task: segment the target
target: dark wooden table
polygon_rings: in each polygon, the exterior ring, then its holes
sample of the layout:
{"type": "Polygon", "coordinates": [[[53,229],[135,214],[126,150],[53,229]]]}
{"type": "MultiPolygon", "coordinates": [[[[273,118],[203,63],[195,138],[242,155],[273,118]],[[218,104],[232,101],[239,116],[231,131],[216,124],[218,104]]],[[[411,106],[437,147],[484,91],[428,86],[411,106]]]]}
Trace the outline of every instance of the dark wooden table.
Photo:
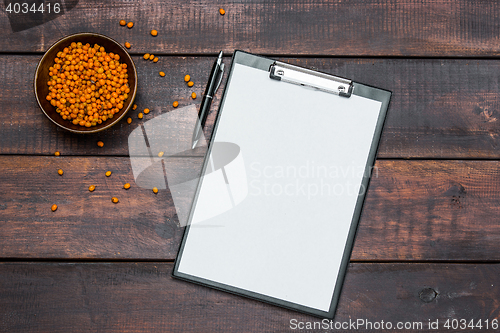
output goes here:
{"type": "MultiPolygon", "coordinates": [[[[0,14],[0,187],[0,332],[293,332],[289,321],[316,322],[320,319],[173,279],[170,275],[183,230],[176,225],[176,216],[170,192],[164,189],[157,194],[134,186],[126,141],[131,131],[144,121],[171,110],[175,99],[181,106],[191,104],[190,91],[202,94],[213,59],[221,48],[228,57],[235,49],[266,55],[393,91],[392,98],[376,164],[379,174],[371,181],[336,318],[338,322],[361,319],[373,322],[423,322],[424,332],[429,322],[439,320],[439,332],[493,331],[491,321],[500,319],[500,195],[499,191],[500,125],[500,7],[493,1],[332,1],[184,1],[180,0],[120,1],[64,1],[64,15],[44,16],[45,23],[28,28],[10,23],[4,6],[0,14]],[[94,31],[133,45],[130,50],[139,73],[138,109],[131,112],[133,124],[123,121],[110,130],[89,136],[74,135],[57,128],[40,111],[33,95],[33,76],[38,60],[51,43],[70,33],[94,31]],[[482,321],[482,329],[445,329],[447,319],[482,321]],[[147,52],[159,56],[159,63],[143,61],[141,55],[147,52]],[[196,84],[191,90],[183,81],[184,74],[190,74],[196,84]],[[132,30],[118,25],[119,19],[135,22],[132,30]],[[142,121],[136,117],[145,107],[153,110],[142,121]],[[86,190],[92,182],[99,187],[93,194],[86,190]],[[127,193],[120,188],[127,181],[133,186],[127,193]],[[114,171],[110,179],[102,176],[107,169],[114,171]],[[111,204],[111,196],[120,197],[120,204],[111,204]],[[155,39],[148,34],[151,28],[159,31],[155,39]],[[55,213],[49,209],[54,202],[60,207],[55,213]],[[98,139],[106,143],[102,149],[96,146],[98,139]],[[65,171],[63,178],[56,173],[60,167],[65,171]],[[227,11],[223,17],[218,12],[220,6],[227,11]]],[[[211,132],[221,89],[207,123],[206,135],[211,132]]],[[[197,160],[202,156],[194,154],[184,161],[197,160]]]]}

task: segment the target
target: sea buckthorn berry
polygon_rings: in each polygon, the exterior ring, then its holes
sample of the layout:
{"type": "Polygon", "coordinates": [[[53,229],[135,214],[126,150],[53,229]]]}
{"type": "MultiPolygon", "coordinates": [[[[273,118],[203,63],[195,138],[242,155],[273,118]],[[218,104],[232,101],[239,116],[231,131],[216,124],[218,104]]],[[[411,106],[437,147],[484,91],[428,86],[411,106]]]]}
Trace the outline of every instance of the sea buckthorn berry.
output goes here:
{"type": "Polygon", "coordinates": [[[157,36],[158,33],[157,30],[153,30],[155,29],[151,30],[151,35],[153,36],[157,36]]]}
{"type": "Polygon", "coordinates": [[[194,84],[194,82],[190,81],[186,84],[190,87],[192,87],[194,84]]]}
{"type": "Polygon", "coordinates": [[[128,28],[132,28],[134,24],[133,22],[128,22],[127,25],[128,28]]]}
{"type": "Polygon", "coordinates": [[[98,141],[97,144],[98,147],[103,147],[104,145],[105,144],[101,141],[98,141]]]}
{"type": "Polygon", "coordinates": [[[131,44],[129,42],[125,42],[125,44],[124,44],[126,48],[130,49],[131,48],[131,44]]]}
{"type": "Polygon", "coordinates": [[[173,106],[174,108],[178,107],[179,104],[178,101],[174,101],[173,104],[173,106]]]}
{"type": "Polygon", "coordinates": [[[62,171],[64,170],[60,169],[58,170],[58,174],[62,176],[64,172],[62,171]]]}
{"type": "Polygon", "coordinates": [[[143,112],[145,113],[143,114],[147,114],[151,111],[147,108],[145,108],[143,112]]]}
{"type": "Polygon", "coordinates": [[[158,192],[158,191],[157,187],[153,187],[153,189],[152,189],[155,194],[159,193],[158,192]]]}
{"type": "Polygon", "coordinates": [[[108,171],[105,173],[106,177],[107,177],[111,176],[112,172],[110,171],[108,171]]]}
{"type": "Polygon", "coordinates": [[[184,80],[186,82],[190,81],[190,75],[185,75],[184,80]]]}
{"type": "Polygon", "coordinates": [[[88,189],[91,193],[92,192],[95,190],[95,185],[90,185],[88,189]]]}
{"type": "Polygon", "coordinates": [[[120,20],[119,23],[121,26],[124,26],[128,23],[124,20],[120,20]]]}
{"type": "Polygon", "coordinates": [[[139,119],[142,119],[143,117],[143,113],[139,113],[138,116],[139,119]]]}
{"type": "Polygon", "coordinates": [[[131,187],[130,183],[125,183],[123,187],[123,188],[127,190],[128,189],[131,187]]]}
{"type": "Polygon", "coordinates": [[[148,53],[144,54],[143,58],[146,60],[148,60],[150,56],[150,55],[151,54],[148,53]]]}
{"type": "Polygon", "coordinates": [[[195,92],[191,92],[193,93],[191,95],[192,99],[196,99],[197,96],[195,92]]]}
{"type": "Polygon", "coordinates": [[[158,60],[158,57],[155,57],[153,60],[154,63],[158,62],[159,58],[158,60]]]}
{"type": "Polygon", "coordinates": [[[162,77],[166,76],[165,75],[165,73],[161,71],[160,70],[159,75],[162,77]]]}
{"type": "Polygon", "coordinates": [[[57,209],[59,207],[55,204],[54,203],[51,207],[51,209],[54,213],[57,209]]]}
{"type": "Polygon", "coordinates": [[[153,54],[150,54],[149,59],[150,60],[152,61],[155,57],[153,54]]]}
{"type": "Polygon", "coordinates": [[[130,117],[128,118],[127,119],[127,123],[130,124],[132,123],[132,118],[130,117]]]}
{"type": "Polygon", "coordinates": [[[60,156],[60,152],[58,151],[57,151],[53,154],[56,156],[60,156]]]}
{"type": "Polygon", "coordinates": [[[138,109],[137,108],[137,104],[134,104],[132,108],[134,110],[138,109]]]}
{"type": "Polygon", "coordinates": [[[164,154],[163,150],[162,152],[161,150],[158,154],[158,157],[162,157],[164,154]]]}
{"type": "Polygon", "coordinates": [[[54,60],[54,64],[48,69],[51,80],[47,82],[48,90],[47,98],[63,120],[69,121],[75,125],[87,127],[95,126],[113,117],[124,105],[130,92],[128,81],[127,65],[119,62],[120,56],[111,52],[106,52],[105,48],[97,44],[93,45],[73,42],[57,54],[54,60]]]}
{"type": "Polygon", "coordinates": [[[111,201],[116,204],[117,203],[119,202],[119,199],[115,197],[112,197],[111,201]]]}
{"type": "Polygon", "coordinates": [[[222,8],[220,8],[219,11],[220,15],[225,15],[225,10],[222,8]]]}

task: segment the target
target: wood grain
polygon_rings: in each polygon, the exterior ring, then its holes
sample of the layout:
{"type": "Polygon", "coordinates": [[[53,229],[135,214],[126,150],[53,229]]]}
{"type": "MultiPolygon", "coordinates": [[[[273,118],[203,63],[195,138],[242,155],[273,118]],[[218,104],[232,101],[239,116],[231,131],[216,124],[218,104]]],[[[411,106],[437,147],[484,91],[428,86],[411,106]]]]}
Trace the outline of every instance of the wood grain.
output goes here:
{"type": "MultiPolygon", "coordinates": [[[[500,73],[500,62],[493,60],[366,59],[304,58],[297,59],[285,58],[284,61],[342,76],[364,83],[391,90],[393,94],[379,149],[379,158],[481,158],[500,159],[500,137],[498,77],[500,73]]],[[[139,75],[139,89],[136,101],[138,109],[129,113],[134,122],[129,126],[124,120],[109,130],[90,136],[67,133],[50,122],[38,108],[32,90],[33,75],[39,56],[0,56],[0,69],[4,74],[4,79],[0,83],[0,121],[3,125],[0,146],[0,154],[39,154],[50,155],[57,150],[66,155],[128,155],[127,137],[137,125],[163,113],[173,110],[172,101],[178,100],[181,107],[194,103],[198,108],[201,98],[192,101],[189,94],[193,91],[202,96],[214,57],[160,57],[160,61],[155,64],[134,56],[139,75]],[[190,89],[183,80],[184,74],[190,74],[196,84],[190,89]],[[137,114],[147,107],[153,111],[142,120],[137,119],[137,114]],[[95,145],[99,139],[106,143],[102,150],[95,145]],[[160,70],[166,73],[165,78],[158,75],[160,70]]],[[[220,88],[207,121],[206,136],[211,132],[222,90],[220,88]]],[[[201,156],[199,151],[193,155],[201,156]]],[[[226,65],[230,62],[226,57],[226,65]]]]}
{"type": "Polygon", "coordinates": [[[1,10],[0,35],[4,36],[0,42],[0,50],[11,52],[43,52],[56,40],[68,34],[89,31],[105,34],[123,43],[127,41],[132,44],[132,51],[140,53],[151,52],[166,54],[215,54],[221,50],[232,52],[236,48],[263,54],[401,56],[497,56],[500,52],[498,38],[500,27],[498,21],[499,9],[494,2],[444,1],[426,1],[406,0],[393,3],[376,0],[368,1],[359,0],[347,2],[337,1],[314,2],[302,0],[270,2],[261,0],[251,2],[229,1],[202,1],[162,0],[131,2],[126,0],[107,2],[92,0],[65,1],[67,7],[78,1],[76,6],[62,15],[44,24],[13,33],[6,12],[1,10]],[[117,24],[122,19],[135,22],[133,29],[128,29],[117,24]],[[152,37],[149,33],[152,28],[158,30],[158,37],[152,37]],[[222,17],[218,11],[221,6],[227,13],[222,17]]]}
{"type": "MultiPolygon", "coordinates": [[[[0,332],[82,332],[95,331],[118,332],[291,332],[290,321],[294,319],[298,322],[320,322],[320,319],[189,283],[176,280],[171,277],[172,264],[168,263],[1,263],[0,268],[0,332]]],[[[442,327],[447,319],[499,319],[500,309],[495,297],[500,293],[497,277],[500,273],[500,264],[473,265],[461,264],[452,265],[438,264],[350,264],[335,320],[341,323],[361,319],[372,322],[390,322],[395,327],[398,322],[422,323],[425,332],[429,321],[439,321],[440,327],[434,332],[460,332],[442,327]]],[[[418,332],[417,328],[397,331],[418,332]]]]}
{"type": "MultiPolygon", "coordinates": [[[[136,186],[128,158],[108,157],[46,157],[0,156],[2,190],[0,194],[0,253],[3,258],[120,259],[144,259],[171,260],[175,258],[183,230],[179,225],[170,190],[161,189],[157,196],[149,189],[136,186]],[[122,187],[125,182],[132,183],[132,188],[126,192],[122,187]],[[120,203],[116,205],[110,202],[113,196],[119,197],[120,203]],[[92,183],[98,188],[92,194],[87,189],[92,183]],[[54,203],[60,206],[55,213],[49,209],[54,203]],[[109,169],[114,173],[108,178],[103,174],[109,169]],[[62,177],[57,174],[59,167],[65,171],[62,177]]],[[[500,170],[496,161],[400,161],[378,160],[370,184],[352,256],[352,261],[382,261],[465,260],[500,261],[498,246],[500,239],[500,196],[496,188],[500,181],[500,170]]],[[[201,158],[184,158],[172,159],[170,167],[169,179],[182,179],[188,172],[198,169],[201,158]]],[[[180,199],[181,205],[189,206],[191,198],[180,199]]]]}

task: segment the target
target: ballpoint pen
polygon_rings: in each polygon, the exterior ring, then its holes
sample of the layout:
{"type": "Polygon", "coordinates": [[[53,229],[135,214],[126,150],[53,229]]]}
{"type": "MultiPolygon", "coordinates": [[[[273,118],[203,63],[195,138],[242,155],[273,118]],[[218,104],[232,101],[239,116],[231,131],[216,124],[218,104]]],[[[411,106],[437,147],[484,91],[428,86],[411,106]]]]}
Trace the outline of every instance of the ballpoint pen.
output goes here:
{"type": "Polygon", "coordinates": [[[221,51],[218,56],[218,57],[213,66],[205,92],[201,102],[199,113],[199,121],[196,122],[195,130],[194,130],[192,138],[192,150],[196,147],[200,137],[207,118],[214,95],[220,85],[222,78],[224,70],[224,65],[222,62],[222,58],[223,52],[221,51]]]}

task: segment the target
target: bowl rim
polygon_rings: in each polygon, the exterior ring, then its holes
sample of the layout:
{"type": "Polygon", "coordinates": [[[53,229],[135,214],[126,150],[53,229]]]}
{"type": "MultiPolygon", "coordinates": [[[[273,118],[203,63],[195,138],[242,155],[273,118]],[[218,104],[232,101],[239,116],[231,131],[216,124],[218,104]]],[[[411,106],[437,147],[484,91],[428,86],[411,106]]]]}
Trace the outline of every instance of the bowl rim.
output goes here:
{"type": "Polygon", "coordinates": [[[138,81],[137,70],[132,58],[126,49],[122,45],[112,38],[98,33],[88,32],[81,32],[65,36],[54,42],[44,53],[37,65],[34,76],[33,84],[35,97],[39,107],[48,119],[58,126],[70,132],[81,134],[89,134],[99,132],[108,129],[120,121],[128,112],[133,105],[133,101],[135,100],[137,91],[138,81]],[[121,115],[121,116],[115,119],[111,122],[100,128],[85,130],[77,130],[66,127],[58,123],[48,115],[41,104],[38,96],[37,81],[39,76],[40,66],[50,51],[58,45],[68,39],[76,37],[77,36],[85,36],[96,37],[106,39],[116,44],[126,55],[129,59],[132,66],[135,78],[135,83],[133,89],[131,87],[132,95],[130,97],[132,101],[127,108],[121,115]]]}

